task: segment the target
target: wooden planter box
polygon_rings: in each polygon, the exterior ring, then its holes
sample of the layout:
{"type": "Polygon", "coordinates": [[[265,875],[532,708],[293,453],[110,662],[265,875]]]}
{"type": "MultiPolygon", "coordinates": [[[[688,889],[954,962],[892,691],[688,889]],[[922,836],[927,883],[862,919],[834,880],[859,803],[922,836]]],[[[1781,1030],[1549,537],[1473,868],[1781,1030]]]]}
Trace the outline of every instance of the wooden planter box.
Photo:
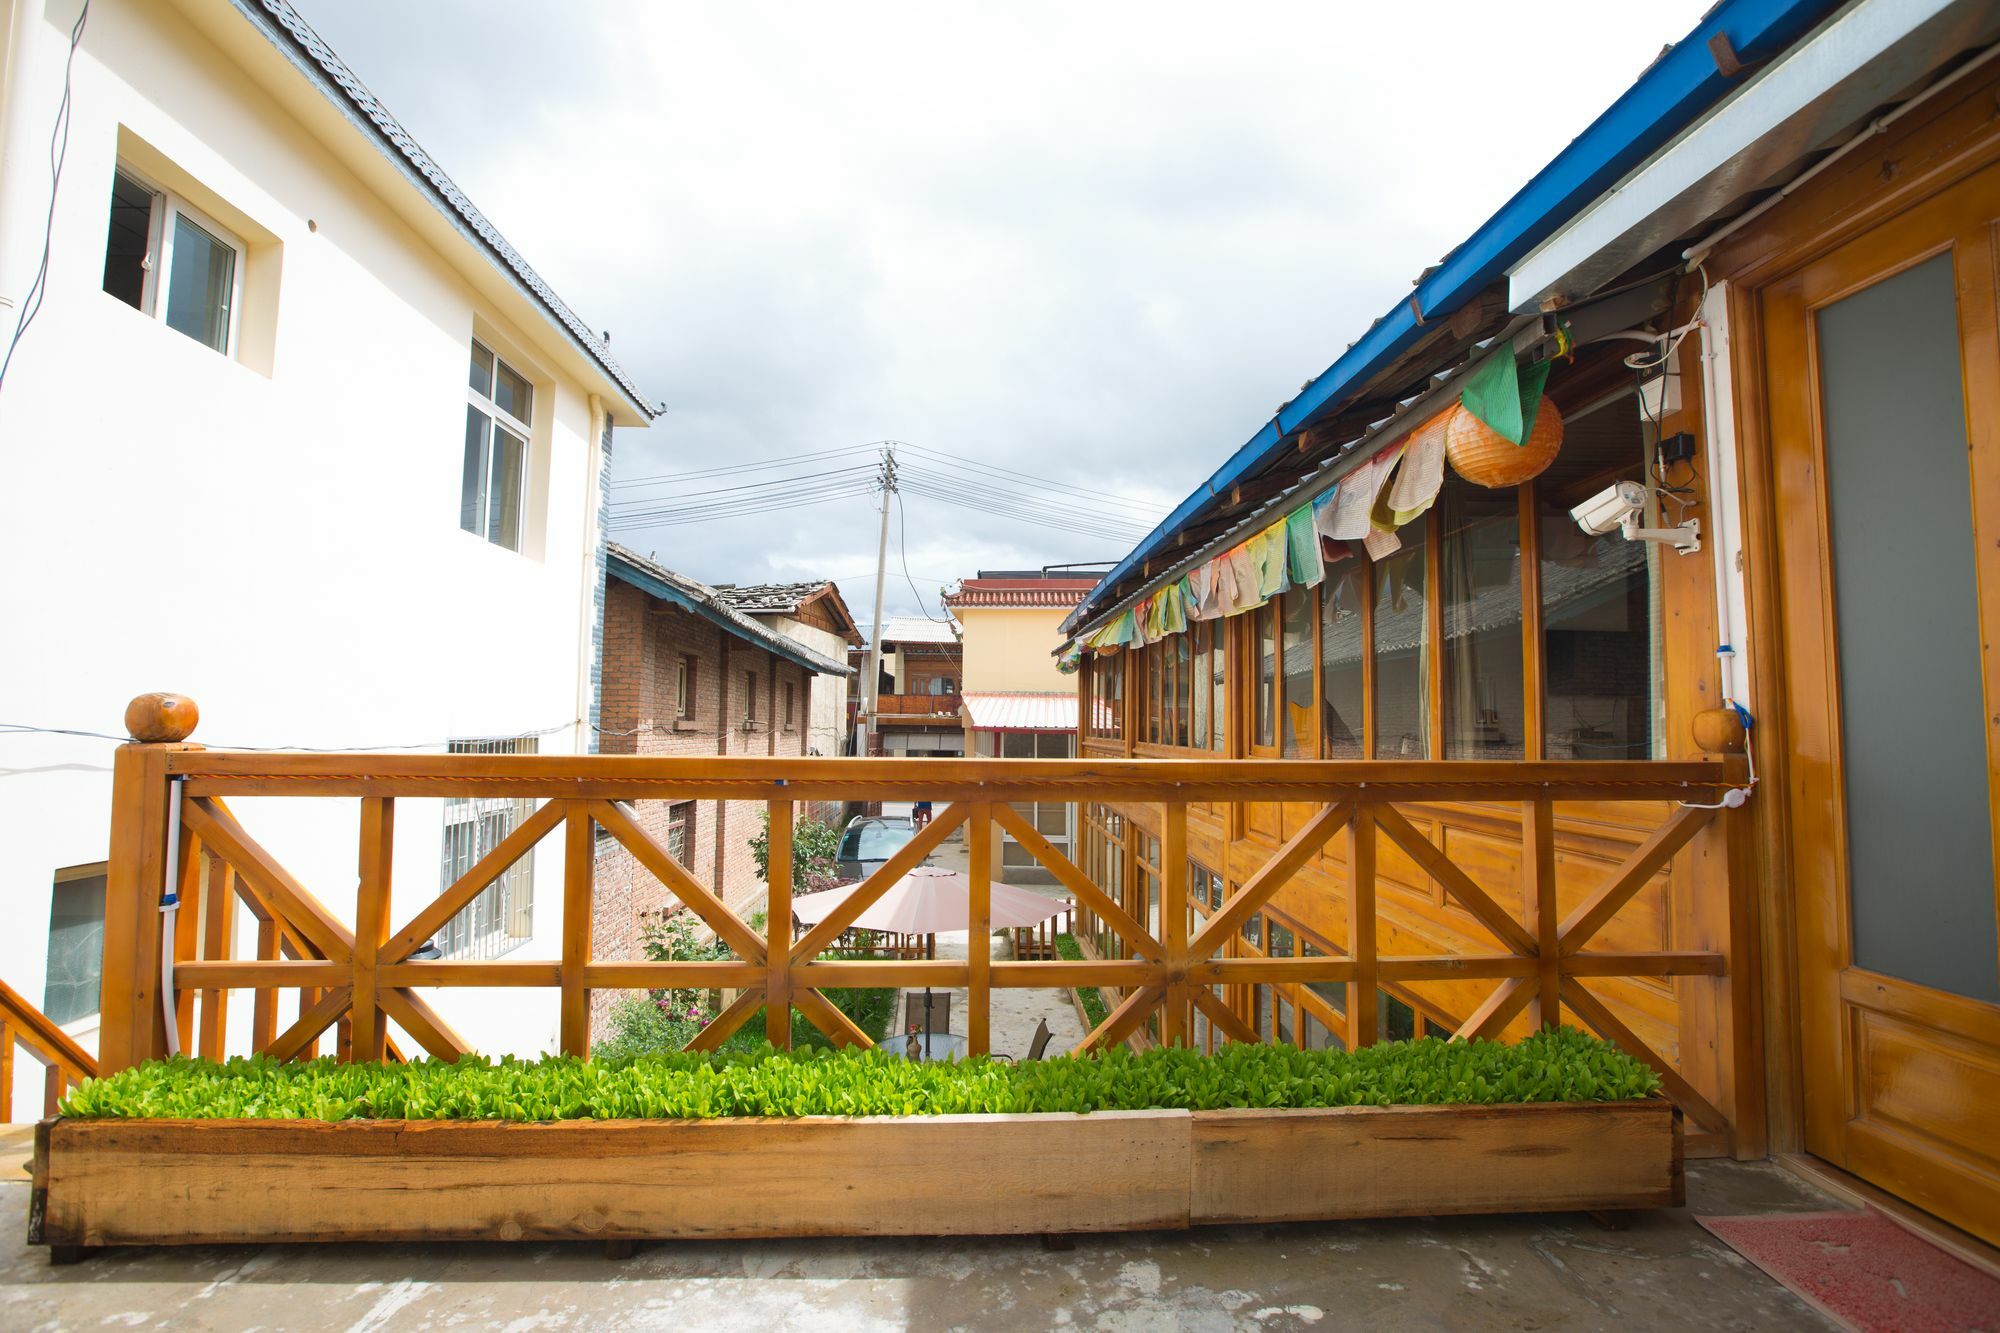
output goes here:
{"type": "Polygon", "coordinates": [[[1601,1104],[849,1118],[570,1122],[45,1121],[37,1131],[28,1239],[66,1253],[97,1245],[333,1241],[709,1238],[1052,1233],[1186,1228],[1190,1225],[1457,1213],[1635,1209],[1683,1202],[1681,1116],[1665,1100],[1601,1104]]]}

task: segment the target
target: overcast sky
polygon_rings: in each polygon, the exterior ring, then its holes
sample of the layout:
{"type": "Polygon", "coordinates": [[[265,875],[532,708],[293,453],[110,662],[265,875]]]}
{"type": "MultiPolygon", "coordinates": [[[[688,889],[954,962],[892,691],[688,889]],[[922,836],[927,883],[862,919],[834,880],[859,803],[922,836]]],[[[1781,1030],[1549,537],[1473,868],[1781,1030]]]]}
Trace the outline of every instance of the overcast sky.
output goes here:
{"type": "MultiPolygon", "coordinates": [[[[1631,4],[1034,4],[548,4],[514,0],[296,0],[304,14],[586,322],[612,333],[614,354],[667,413],[649,429],[618,432],[615,475],[621,481],[902,440],[921,446],[904,500],[908,569],[934,612],[937,586],[979,569],[1116,558],[1131,546],[1131,524],[1179,501],[1608,104],[1707,7],[1699,0],[1631,4]],[[1053,527],[1023,522],[1009,493],[1072,506],[1053,527]],[[971,459],[1074,491],[959,468],[939,453],[971,459]]],[[[709,583],[835,577],[859,620],[869,618],[878,523],[875,497],[839,491],[871,457],[857,452],[761,471],[619,488],[623,515],[744,495],[718,488],[797,477],[749,496],[828,501],[713,521],[623,528],[615,538],[709,583]]],[[[890,613],[916,611],[892,526],[890,613]]]]}

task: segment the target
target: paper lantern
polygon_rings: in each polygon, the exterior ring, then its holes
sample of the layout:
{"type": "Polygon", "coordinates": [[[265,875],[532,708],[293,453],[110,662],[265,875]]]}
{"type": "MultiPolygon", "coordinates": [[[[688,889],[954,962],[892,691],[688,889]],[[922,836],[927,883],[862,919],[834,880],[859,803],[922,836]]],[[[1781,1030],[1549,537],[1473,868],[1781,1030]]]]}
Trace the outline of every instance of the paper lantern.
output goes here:
{"type": "Polygon", "coordinates": [[[1501,489],[1516,486],[1541,474],[1556,458],[1563,440],[1563,423],[1557,407],[1545,396],[1540,399],[1533,426],[1525,443],[1518,445],[1497,432],[1461,405],[1454,408],[1446,430],[1446,457],[1454,472],[1466,480],[1486,488],[1501,489]]]}

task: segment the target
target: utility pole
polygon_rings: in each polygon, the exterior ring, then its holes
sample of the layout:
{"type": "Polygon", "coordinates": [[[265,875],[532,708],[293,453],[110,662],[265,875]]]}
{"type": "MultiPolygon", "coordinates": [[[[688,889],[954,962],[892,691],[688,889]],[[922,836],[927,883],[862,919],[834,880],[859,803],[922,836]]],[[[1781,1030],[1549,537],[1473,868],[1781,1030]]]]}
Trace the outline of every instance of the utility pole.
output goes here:
{"type": "Polygon", "coordinates": [[[880,477],[881,495],[880,532],[878,542],[878,564],[871,632],[872,640],[867,658],[864,709],[856,733],[857,756],[865,758],[873,751],[872,741],[878,730],[879,685],[886,569],[886,552],[890,507],[896,484],[895,460],[892,445],[884,448],[880,477]]]}

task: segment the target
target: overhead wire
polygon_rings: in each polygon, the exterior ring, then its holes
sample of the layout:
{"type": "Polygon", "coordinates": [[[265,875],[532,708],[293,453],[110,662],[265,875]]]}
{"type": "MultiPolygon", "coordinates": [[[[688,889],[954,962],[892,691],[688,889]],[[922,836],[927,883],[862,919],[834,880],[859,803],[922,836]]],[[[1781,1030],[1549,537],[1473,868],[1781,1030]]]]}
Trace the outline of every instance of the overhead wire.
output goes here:
{"type": "Polygon", "coordinates": [[[838,448],[755,461],[687,471],[663,473],[614,480],[611,484],[614,489],[639,485],[701,478],[710,476],[758,471],[804,462],[874,451],[875,445],[853,445],[838,448]]]}
{"type": "Polygon", "coordinates": [[[949,618],[942,620],[930,614],[909,570],[907,556],[905,507],[899,490],[891,490],[895,500],[898,519],[898,539],[900,560],[905,577],[920,612],[927,619],[934,623],[951,624],[949,618]]]}
{"type": "Polygon", "coordinates": [[[45,298],[52,251],[54,224],[61,177],[65,163],[72,116],[72,74],[75,56],[89,15],[89,0],[84,0],[71,29],[61,92],[51,132],[49,153],[51,177],[50,194],[39,263],[22,301],[14,330],[0,359],[0,387],[3,387],[12,358],[39,312],[45,298]]]}

